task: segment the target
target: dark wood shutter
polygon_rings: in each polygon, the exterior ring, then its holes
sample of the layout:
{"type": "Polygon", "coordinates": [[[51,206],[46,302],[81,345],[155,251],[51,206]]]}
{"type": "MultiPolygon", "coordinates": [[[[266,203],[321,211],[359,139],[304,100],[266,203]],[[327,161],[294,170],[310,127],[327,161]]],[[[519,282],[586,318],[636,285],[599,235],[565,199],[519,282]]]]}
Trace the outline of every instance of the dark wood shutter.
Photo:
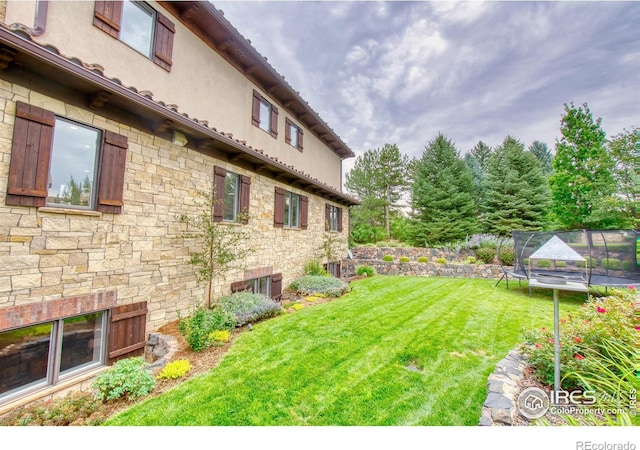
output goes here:
{"type": "Polygon", "coordinates": [[[291,144],[291,129],[293,124],[292,123],[287,117],[285,120],[285,143],[290,144],[291,144]]]}
{"type": "Polygon", "coordinates": [[[55,121],[55,115],[50,111],[18,101],[16,105],[16,115],[15,119],[7,189],[6,205],[23,206],[45,206],[49,181],[49,170],[55,121]]]}
{"type": "Polygon", "coordinates": [[[342,232],[343,230],[343,210],[342,208],[338,208],[337,210],[338,214],[338,225],[337,223],[338,228],[337,232],[342,232]]]}
{"type": "Polygon", "coordinates": [[[250,196],[251,179],[249,176],[241,175],[240,200],[240,211],[242,215],[242,223],[247,224],[249,220],[250,196]]]}
{"type": "Polygon", "coordinates": [[[154,62],[168,71],[170,71],[172,64],[172,52],[175,30],[175,26],[172,22],[159,12],[156,12],[156,22],[154,42],[153,59],[154,62]]]}
{"type": "Polygon", "coordinates": [[[329,231],[331,227],[331,205],[329,204],[325,204],[325,231],[329,231]]]}
{"type": "Polygon", "coordinates": [[[252,114],[252,124],[256,126],[260,126],[260,113],[261,95],[255,91],[253,91],[252,114]]]}
{"type": "Polygon", "coordinates": [[[115,38],[119,38],[119,32],[121,28],[121,22],[123,6],[123,1],[95,1],[93,25],[115,38]]]}
{"type": "Polygon", "coordinates": [[[143,354],[146,343],[146,327],[147,301],[115,307],[111,309],[111,313],[108,346],[108,364],[110,365],[118,360],[135,356],[139,356],[143,354]]]}
{"type": "Polygon", "coordinates": [[[304,148],[303,144],[303,140],[304,132],[302,128],[299,128],[298,131],[298,150],[302,152],[304,148]]]}
{"type": "Polygon", "coordinates": [[[279,113],[278,108],[277,108],[273,105],[271,105],[271,125],[270,134],[275,138],[277,138],[278,132],[278,117],[279,113]]]}
{"type": "Polygon", "coordinates": [[[337,278],[341,278],[341,262],[337,262],[339,263],[336,263],[336,276],[337,278]]]}
{"type": "Polygon", "coordinates": [[[308,227],[308,208],[309,200],[307,196],[300,196],[300,225],[301,229],[306,230],[308,227]]]}
{"type": "Polygon", "coordinates": [[[274,226],[281,228],[284,226],[284,198],[285,190],[279,187],[275,187],[275,196],[274,219],[274,226]]]}
{"type": "Polygon", "coordinates": [[[213,222],[220,222],[223,220],[224,210],[224,199],[225,179],[227,171],[223,168],[218,166],[214,166],[214,175],[213,216],[213,222]]]}
{"type": "Polygon", "coordinates": [[[107,130],[103,132],[103,146],[101,154],[100,169],[100,176],[98,182],[98,201],[97,210],[102,212],[111,213],[122,213],[126,155],[128,144],[127,137],[107,130]]]}
{"type": "Polygon", "coordinates": [[[240,281],[236,282],[231,283],[231,292],[234,293],[239,292],[246,291],[246,284],[248,284],[244,281],[240,281]]]}
{"type": "Polygon", "coordinates": [[[270,287],[271,298],[276,301],[280,301],[282,296],[282,273],[279,273],[271,275],[271,289],[270,287]]]}

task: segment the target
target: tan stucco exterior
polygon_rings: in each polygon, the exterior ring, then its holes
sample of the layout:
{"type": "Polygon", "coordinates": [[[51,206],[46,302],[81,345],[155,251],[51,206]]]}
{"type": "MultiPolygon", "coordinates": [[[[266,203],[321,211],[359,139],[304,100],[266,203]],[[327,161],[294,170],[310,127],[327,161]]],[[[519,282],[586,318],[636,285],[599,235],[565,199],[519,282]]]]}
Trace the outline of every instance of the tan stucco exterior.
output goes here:
{"type": "MultiPolygon", "coordinates": [[[[304,129],[304,152],[300,152],[284,142],[285,118],[289,117],[294,123],[301,124],[292,115],[288,114],[284,106],[277,103],[228,63],[161,6],[153,2],[147,2],[153,7],[171,18],[176,26],[173,50],[173,65],[169,73],[138,52],[93,26],[94,1],[54,1],[49,3],[49,8],[45,33],[33,39],[40,43],[53,45],[68,57],[76,57],[86,63],[102,65],[106,76],[118,78],[124,85],[152,92],[155,100],[177,105],[181,111],[201,120],[206,120],[219,130],[233,134],[234,138],[245,140],[251,145],[337,189],[341,189],[341,158],[320,141],[309,129],[304,129]],[[277,140],[251,123],[252,96],[254,88],[279,108],[278,127],[279,132],[277,140]]],[[[17,22],[32,27],[35,10],[35,1],[9,1],[5,23],[10,24],[17,22]]]]}

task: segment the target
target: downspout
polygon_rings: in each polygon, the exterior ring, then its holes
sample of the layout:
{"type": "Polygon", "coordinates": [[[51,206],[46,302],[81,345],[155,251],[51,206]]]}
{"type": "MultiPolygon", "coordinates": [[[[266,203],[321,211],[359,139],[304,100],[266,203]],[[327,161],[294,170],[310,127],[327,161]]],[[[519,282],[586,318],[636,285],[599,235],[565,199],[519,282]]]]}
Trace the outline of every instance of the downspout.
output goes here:
{"type": "Polygon", "coordinates": [[[34,21],[34,26],[31,28],[23,24],[19,23],[13,23],[8,27],[12,30],[19,30],[24,32],[32,36],[40,36],[45,33],[46,27],[48,8],[48,0],[37,0],[34,21]]]}

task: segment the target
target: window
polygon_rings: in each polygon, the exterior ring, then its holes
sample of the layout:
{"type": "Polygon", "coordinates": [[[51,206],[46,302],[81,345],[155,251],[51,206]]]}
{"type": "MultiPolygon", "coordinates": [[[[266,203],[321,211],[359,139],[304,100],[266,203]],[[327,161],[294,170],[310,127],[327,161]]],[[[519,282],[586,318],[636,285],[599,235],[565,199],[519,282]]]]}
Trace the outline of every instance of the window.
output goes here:
{"type": "Polygon", "coordinates": [[[275,138],[277,138],[278,132],[278,109],[255,90],[253,93],[252,120],[252,124],[269,133],[275,138]]]}
{"type": "Polygon", "coordinates": [[[328,204],[326,204],[325,209],[325,231],[331,231],[342,232],[342,209],[338,207],[328,204]]]}
{"type": "Polygon", "coordinates": [[[276,187],[275,192],[274,226],[279,227],[298,228],[307,229],[308,225],[308,197],[304,196],[276,187]]]}
{"type": "Polygon", "coordinates": [[[128,145],[127,137],[105,130],[100,130],[55,116],[52,112],[21,102],[17,102],[7,189],[6,204],[18,206],[58,206],[68,208],[91,209],[108,213],[122,213],[126,152],[128,145]]]}
{"type": "Polygon", "coordinates": [[[232,283],[231,288],[232,293],[244,291],[255,293],[262,294],[276,300],[280,300],[282,291],[282,273],[275,274],[232,283]]]}
{"type": "Polygon", "coordinates": [[[285,121],[286,128],[285,129],[285,142],[289,144],[300,151],[303,151],[303,130],[292,122],[287,118],[285,121]]]}
{"type": "Polygon", "coordinates": [[[339,262],[331,262],[324,265],[328,273],[337,278],[341,278],[341,263],[339,262]]]}
{"type": "Polygon", "coordinates": [[[169,72],[172,65],[172,53],[175,25],[163,15],[143,2],[131,1],[95,1],[93,25],[115,38],[120,40],[147,57],[169,72]]]}
{"type": "Polygon", "coordinates": [[[120,36],[120,40],[144,55],[151,58],[154,23],[154,10],[142,3],[129,1],[123,1],[123,9],[120,36]]]}
{"type": "Polygon", "coordinates": [[[221,167],[214,166],[214,213],[213,220],[217,222],[223,221],[248,223],[248,218],[250,199],[250,188],[251,180],[249,176],[239,175],[229,171],[221,167]]]}
{"type": "Polygon", "coordinates": [[[0,333],[0,400],[17,393],[54,384],[82,371],[104,364],[106,344],[106,315],[103,311],[21,328],[0,333]]]}
{"type": "Polygon", "coordinates": [[[51,155],[48,185],[48,190],[46,204],[56,206],[60,205],[91,209],[94,207],[96,165],[97,155],[100,144],[100,131],[80,124],[56,117],[51,155]]]}

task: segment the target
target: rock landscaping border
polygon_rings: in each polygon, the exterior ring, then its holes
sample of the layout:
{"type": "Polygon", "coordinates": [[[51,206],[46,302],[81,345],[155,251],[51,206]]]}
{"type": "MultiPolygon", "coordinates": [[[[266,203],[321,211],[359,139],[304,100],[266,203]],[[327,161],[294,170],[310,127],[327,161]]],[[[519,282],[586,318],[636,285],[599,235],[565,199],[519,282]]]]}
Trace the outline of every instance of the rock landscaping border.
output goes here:
{"type": "Polygon", "coordinates": [[[479,423],[480,426],[510,426],[515,424],[515,418],[519,415],[516,404],[516,396],[519,391],[518,383],[524,376],[524,371],[527,366],[526,357],[515,350],[511,350],[505,358],[498,362],[494,371],[488,378],[488,394],[483,406],[481,417],[479,423]]]}

